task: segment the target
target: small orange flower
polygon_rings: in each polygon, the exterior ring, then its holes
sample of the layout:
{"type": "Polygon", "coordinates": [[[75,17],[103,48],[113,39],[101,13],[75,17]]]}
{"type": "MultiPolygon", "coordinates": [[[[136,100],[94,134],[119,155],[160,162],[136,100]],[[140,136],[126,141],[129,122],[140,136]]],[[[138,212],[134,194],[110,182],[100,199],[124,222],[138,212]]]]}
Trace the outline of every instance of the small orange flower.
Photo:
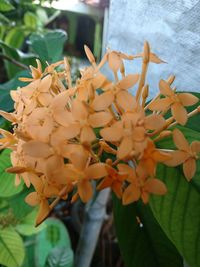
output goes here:
{"type": "Polygon", "coordinates": [[[165,96],[165,98],[157,99],[151,102],[149,106],[148,106],[150,110],[157,111],[167,111],[170,107],[173,116],[177,122],[181,124],[181,125],[185,125],[187,121],[187,112],[185,108],[185,106],[191,106],[197,103],[199,100],[197,97],[191,94],[187,93],[175,93],[167,82],[163,80],[160,80],[159,86],[161,94],[165,96]]]}
{"type": "Polygon", "coordinates": [[[182,164],[183,164],[183,171],[185,176],[188,181],[190,181],[195,174],[196,172],[196,162],[199,158],[200,148],[200,141],[193,141],[190,145],[180,130],[176,129],[173,132],[173,139],[176,146],[179,150],[175,151],[172,151],[171,156],[172,154],[172,159],[165,162],[166,165],[171,166],[176,166],[182,164]]]}

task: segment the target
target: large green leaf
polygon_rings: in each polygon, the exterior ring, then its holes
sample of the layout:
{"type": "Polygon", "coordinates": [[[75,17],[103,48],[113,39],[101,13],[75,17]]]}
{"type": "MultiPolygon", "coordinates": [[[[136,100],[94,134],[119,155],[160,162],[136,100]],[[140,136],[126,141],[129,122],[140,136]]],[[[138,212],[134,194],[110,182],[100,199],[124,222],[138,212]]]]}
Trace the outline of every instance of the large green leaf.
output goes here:
{"type": "MultiPolygon", "coordinates": [[[[162,197],[153,196],[151,199],[151,205],[154,215],[165,232],[178,249],[190,266],[191,267],[200,267],[200,256],[199,252],[200,246],[200,234],[199,236],[200,228],[200,163],[198,160],[197,170],[196,174],[190,182],[187,181],[183,174],[182,167],[171,168],[160,164],[157,171],[157,177],[164,181],[168,189],[168,193],[162,197]]],[[[179,127],[189,142],[190,143],[195,140],[200,140],[199,132],[183,127],[179,127]]],[[[174,148],[171,140],[168,138],[157,144],[162,148],[174,148]]],[[[189,127],[194,127],[191,123],[189,127]]]]}
{"type": "Polygon", "coordinates": [[[34,52],[38,54],[39,58],[44,62],[49,61],[47,62],[52,63],[56,61],[61,59],[62,54],[64,45],[65,42],[67,37],[66,32],[65,32],[61,30],[56,30],[54,31],[48,32],[45,34],[37,34],[35,33],[30,36],[30,45],[34,52]]]}
{"type": "Polygon", "coordinates": [[[122,202],[115,197],[113,198],[114,210],[114,215],[116,230],[117,235],[121,252],[125,262],[126,267],[169,267],[179,267],[183,266],[182,259],[174,246],[166,236],[157,222],[154,217],[150,209],[146,204],[146,206],[141,203],[135,203],[124,207],[121,203],[122,202]],[[139,218],[140,224],[138,221],[139,218]]]}
{"type": "Polygon", "coordinates": [[[36,257],[35,259],[36,261],[36,266],[40,267],[44,267],[45,265],[46,260],[51,250],[56,247],[64,247],[69,250],[71,246],[69,236],[67,230],[65,226],[61,221],[51,218],[50,218],[45,222],[46,226],[45,229],[37,234],[36,239],[35,253],[36,257]]]}
{"type": "Polygon", "coordinates": [[[14,195],[18,193],[23,190],[23,186],[22,182],[17,188],[14,184],[15,176],[14,174],[7,173],[6,174],[5,169],[11,166],[10,157],[10,150],[6,149],[0,155],[0,197],[9,197],[14,195]]]}
{"type": "Polygon", "coordinates": [[[45,267],[73,267],[73,253],[71,249],[72,248],[66,247],[57,247],[51,250],[53,251],[50,252],[46,261],[45,267]]]}
{"type": "Polygon", "coordinates": [[[7,267],[20,267],[24,259],[25,254],[23,242],[19,234],[11,227],[8,228],[0,229],[0,263],[7,267]]]}
{"type": "Polygon", "coordinates": [[[38,19],[37,16],[32,12],[29,11],[25,13],[24,18],[24,22],[27,27],[33,30],[36,30],[38,22],[37,23],[38,19]]]}

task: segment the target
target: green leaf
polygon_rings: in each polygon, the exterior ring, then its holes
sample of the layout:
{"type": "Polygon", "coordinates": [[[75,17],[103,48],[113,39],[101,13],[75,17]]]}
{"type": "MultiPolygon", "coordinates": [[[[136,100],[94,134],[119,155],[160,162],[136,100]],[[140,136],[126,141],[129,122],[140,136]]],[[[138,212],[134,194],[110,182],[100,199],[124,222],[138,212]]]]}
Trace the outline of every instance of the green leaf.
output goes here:
{"type": "Polygon", "coordinates": [[[0,229],[0,263],[6,266],[7,267],[20,267],[24,259],[25,254],[23,242],[19,234],[11,227],[8,228],[0,229]]]}
{"type": "MultiPolygon", "coordinates": [[[[163,229],[172,242],[173,242],[179,251],[188,263],[190,267],[200,267],[200,256],[199,252],[200,244],[200,188],[200,162],[198,159],[197,170],[195,175],[190,182],[187,181],[183,173],[182,166],[172,168],[162,165],[158,165],[157,177],[164,181],[168,189],[168,193],[162,197],[153,196],[150,201],[153,212],[156,218],[163,229]]],[[[185,127],[179,127],[190,144],[194,140],[200,140],[199,132],[193,130],[185,127]]],[[[158,145],[161,148],[174,148],[171,138],[167,138],[159,142],[158,145]]],[[[190,123],[189,127],[197,128],[195,124],[190,123]]]]}
{"type": "Polygon", "coordinates": [[[11,167],[10,154],[10,150],[6,149],[0,155],[0,197],[9,197],[14,195],[18,193],[23,190],[23,186],[22,182],[17,188],[14,184],[15,176],[14,174],[6,173],[5,170],[6,168],[11,167]]]}
{"type": "Polygon", "coordinates": [[[15,48],[21,48],[22,45],[24,41],[25,37],[24,31],[19,27],[15,27],[13,28],[9,31],[7,33],[4,41],[5,41],[6,44],[15,48]]]}
{"type": "Polygon", "coordinates": [[[29,236],[35,234],[36,234],[42,230],[46,227],[45,222],[40,225],[41,226],[35,227],[35,221],[38,211],[38,210],[36,207],[32,212],[27,215],[22,219],[21,219],[20,223],[16,225],[15,229],[22,235],[29,236]]]}
{"type": "Polygon", "coordinates": [[[9,24],[10,22],[8,18],[4,15],[1,13],[0,14],[0,24],[5,24],[3,23],[9,24]]]}
{"type": "Polygon", "coordinates": [[[45,265],[46,260],[51,250],[56,247],[64,247],[67,249],[71,247],[69,236],[67,230],[65,226],[61,221],[51,218],[50,218],[45,221],[46,226],[45,229],[37,234],[36,239],[35,253],[36,257],[36,266],[40,267],[44,267],[45,265]]]}
{"type": "Polygon", "coordinates": [[[113,200],[114,208],[114,215],[116,230],[120,248],[126,267],[169,267],[179,267],[183,266],[182,259],[174,246],[167,237],[164,233],[159,225],[155,219],[149,207],[141,203],[135,203],[127,206],[123,206],[120,200],[119,200],[114,196],[113,200]],[[141,221],[139,223],[137,218],[141,221]]]}
{"type": "Polygon", "coordinates": [[[52,249],[48,256],[45,266],[46,267],[73,267],[73,251],[68,247],[57,247],[53,249],[52,249]]]}
{"type": "Polygon", "coordinates": [[[29,11],[25,13],[24,18],[24,22],[26,26],[34,30],[38,29],[37,28],[37,23],[38,19],[36,15],[33,13],[29,11]]]}
{"type": "MultiPolygon", "coordinates": [[[[193,184],[188,182],[183,175],[181,170],[178,168],[170,168],[163,165],[159,165],[157,173],[157,177],[164,181],[167,187],[168,192],[165,196],[161,197],[152,196],[150,203],[154,214],[157,220],[167,235],[170,239],[176,246],[179,251],[183,256],[188,263],[190,267],[200,267],[200,256],[199,252],[200,244],[200,195],[193,184]]],[[[200,172],[198,172],[199,177],[200,172]]]]}
{"type": "Polygon", "coordinates": [[[30,43],[31,47],[35,53],[37,53],[40,59],[44,62],[48,61],[50,63],[60,60],[60,59],[62,55],[64,44],[66,40],[66,32],[65,32],[61,30],[57,30],[49,32],[45,34],[37,34],[35,33],[30,36],[30,43]]]}
{"type": "Polygon", "coordinates": [[[5,0],[1,0],[0,3],[0,11],[3,12],[11,11],[11,10],[15,9],[14,6],[9,2],[11,1],[5,0]]]}

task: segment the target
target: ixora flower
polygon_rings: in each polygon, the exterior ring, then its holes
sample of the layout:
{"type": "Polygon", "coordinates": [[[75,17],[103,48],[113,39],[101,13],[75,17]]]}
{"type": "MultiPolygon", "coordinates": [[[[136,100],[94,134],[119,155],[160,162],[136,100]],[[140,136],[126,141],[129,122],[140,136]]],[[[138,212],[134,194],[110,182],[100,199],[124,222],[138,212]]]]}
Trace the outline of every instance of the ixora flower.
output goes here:
{"type": "Polygon", "coordinates": [[[11,92],[11,96],[14,102],[14,110],[11,114],[0,110],[0,115],[13,123],[13,133],[0,129],[0,149],[8,148],[12,150],[11,156],[12,166],[6,171],[16,174],[16,187],[22,180],[28,188],[31,184],[35,190],[26,197],[25,201],[32,206],[39,205],[39,212],[36,221],[36,225],[40,224],[49,214],[59,200],[71,197],[72,202],[79,198],[84,202],[88,202],[92,197],[94,191],[110,187],[124,205],[140,200],[147,204],[150,194],[163,195],[167,193],[167,186],[155,175],[158,163],[173,167],[182,164],[185,177],[189,182],[195,174],[196,168],[196,162],[199,158],[200,148],[200,141],[194,141],[189,145],[183,134],[180,130],[173,128],[178,124],[185,125],[188,119],[200,111],[199,106],[188,114],[187,107],[198,103],[199,99],[191,93],[177,93],[173,87],[174,77],[159,81],[159,93],[152,101],[147,102],[149,87],[145,79],[149,64],[158,64],[165,63],[160,58],[150,51],[149,43],[145,42],[143,52],[133,55],[129,55],[116,51],[108,50],[98,65],[89,47],[85,46],[85,52],[92,66],[81,71],[81,78],[72,84],[70,68],[67,58],[62,61],[49,65],[42,71],[41,61],[37,60],[37,68],[31,67],[32,78],[19,78],[30,84],[11,92]],[[142,60],[142,73],[125,74],[124,60],[142,60]],[[178,150],[160,149],[157,141],[167,137],[172,139],[178,150]],[[107,64],[114,76],[114,80],[109,80],[101,71],[103,64],[107,64]],[[135,96],[128,91],[135,91],[135,96]]]}

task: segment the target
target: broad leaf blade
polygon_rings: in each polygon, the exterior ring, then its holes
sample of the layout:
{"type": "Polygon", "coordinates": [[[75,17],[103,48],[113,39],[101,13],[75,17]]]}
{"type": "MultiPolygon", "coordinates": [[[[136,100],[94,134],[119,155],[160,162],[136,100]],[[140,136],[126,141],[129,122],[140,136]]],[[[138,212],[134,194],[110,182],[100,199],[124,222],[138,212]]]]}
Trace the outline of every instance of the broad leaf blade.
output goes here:
{"type": "Polygon", "coordinates": [[[20,236],[13,228],[9,227],[9,228],[0,229],[0,263],[6,266],[7,267],[20,267],[22,264],[25,255],[23,242],[20,236]]]}
{"type": "Polygon", "coordinates": [[[39,58],[44,62],[49,61],[47,62],[52,63],[56,61],[61,59],[62,54],[64,45],[65,42],[67,37],[65,32],[61,30],[54,30],[56,31],[49,32],[45,34],[37,34],[35,33],[30,36],[30,45],[34,52],[38,54],[39,58]]]}
{"type": "Polygon", "coordinates": [[[168,189],[168,193],[162,197],[157,197],[155,196],[151,198],[151,206],[154,214],[157,220],[167,235],[176,246],[179,251],[183,256],[188,263],[190,267],[200,267],[200,256],[199,252],[200,244],[200,194],[193,185],[186,180],[179,168],[171,168],[160,165],[157,172],[157,177],[161,178],[165,183],[168,189]]]}
{"type": "Polygon", "coordinates": [[[121,205],[121,201],[114,197],[114,213],[116,230],[120,248],[126,265],[126,267],[169,267],[179,267],[183,266],[182,259],[174,246],[166,236],[155,219],[149,207],[144,205],[140,203],[136,203],[126,206],[121,205]],[[141,222],[141,225],[138,221],[138,217],[141,222]]]}

